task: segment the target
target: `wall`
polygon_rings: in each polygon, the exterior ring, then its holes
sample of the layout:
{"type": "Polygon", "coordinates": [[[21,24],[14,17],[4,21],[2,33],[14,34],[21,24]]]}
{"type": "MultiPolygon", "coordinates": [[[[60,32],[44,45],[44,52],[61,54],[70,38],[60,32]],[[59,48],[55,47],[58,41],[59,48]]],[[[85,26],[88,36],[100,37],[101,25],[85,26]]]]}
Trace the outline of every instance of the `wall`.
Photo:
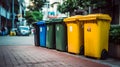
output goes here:
{"type": "Polygon", "coordinates": [[[110,57],[119,58],[120,60],[120,51],[119,53],[120,49],[120,44],[111,43],[110,41],[109,46],[109,52],[108,52],[110,57]]]}

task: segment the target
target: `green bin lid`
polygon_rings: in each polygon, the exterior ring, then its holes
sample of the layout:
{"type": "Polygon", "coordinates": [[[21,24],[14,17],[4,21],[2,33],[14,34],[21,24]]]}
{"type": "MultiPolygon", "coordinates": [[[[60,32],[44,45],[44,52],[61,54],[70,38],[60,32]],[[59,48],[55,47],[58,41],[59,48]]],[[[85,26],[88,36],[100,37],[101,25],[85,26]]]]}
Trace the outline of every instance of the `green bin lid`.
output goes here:
{"type": "Polygon", "coordinates": [[[68,22],[75,21],[81,18],[83,16],[81,15],[75,15],[77,16],[72,16],[64,19],[64,22],[68,22]]]}
{"type": "Polygon", "coordinates": [[[46,22],[47,23],[59,23],[63,22],[63,19],[65,18],[53,18],[55,19],[51,19],[46,22]]]}
{"type": "Polygon", "coordinates": [[[90,14],[85,16],[84,16],[80,19],[78,20],[82,21],[93,20],[106,20],[111,21],[112,20],[110,16],[107,14],[90,14]]]}
{"type": "Polygon", "coordinates": [[[52,19],[49,21],[54,23],[55,22],[63,22],[63,18],[58,18],[54,19],[52,19]]]}

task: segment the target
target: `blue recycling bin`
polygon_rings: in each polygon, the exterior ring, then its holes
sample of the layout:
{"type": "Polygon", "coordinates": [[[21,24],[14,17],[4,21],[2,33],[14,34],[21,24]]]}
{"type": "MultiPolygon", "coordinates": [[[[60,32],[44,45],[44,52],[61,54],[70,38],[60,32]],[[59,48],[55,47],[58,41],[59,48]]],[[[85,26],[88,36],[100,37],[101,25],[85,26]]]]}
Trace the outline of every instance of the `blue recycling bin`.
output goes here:
{"type": "Polygon", "coordinates": [[[39,39],[40,37],[39,41],[40,39],[40,46],[42,47],[46,47],[46,31],[47,27],[46,26],[45,21],[39,21],[40,22],[37,22],[38,27],[39,25],[39,36],[40,34],[39,39]]]}

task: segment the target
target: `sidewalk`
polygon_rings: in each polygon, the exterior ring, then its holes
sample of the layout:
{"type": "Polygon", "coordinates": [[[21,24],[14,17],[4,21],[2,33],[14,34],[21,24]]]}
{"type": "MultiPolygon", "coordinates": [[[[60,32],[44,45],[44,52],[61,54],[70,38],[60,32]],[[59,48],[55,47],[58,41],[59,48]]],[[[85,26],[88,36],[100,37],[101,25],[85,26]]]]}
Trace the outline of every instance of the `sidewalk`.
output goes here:
{"type": "MultiPolygon", "coordinates": [[[[100,60],[90,59],[83,56],[76,55],[70,54],[66,52],[62,52],[51,49],[44,48],[40,47],[30,46],[0,46],[0,67],[109,67],[114,66],[118,67],[116,66],[118,65],[114,65],[106,61],[103,62],[103,60],[100,60]]],[[[120,65],[120,60],[119,63],[120,65]]],[[[119,67],[119,64],[118,66],[119,67]]]]}

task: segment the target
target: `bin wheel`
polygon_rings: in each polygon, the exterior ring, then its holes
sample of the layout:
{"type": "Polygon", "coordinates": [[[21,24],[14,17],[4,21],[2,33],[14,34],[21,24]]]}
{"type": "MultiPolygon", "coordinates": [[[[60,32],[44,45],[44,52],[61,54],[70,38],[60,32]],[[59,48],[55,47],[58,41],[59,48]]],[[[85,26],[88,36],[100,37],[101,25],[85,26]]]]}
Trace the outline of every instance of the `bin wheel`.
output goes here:
{"type": "Polygon", "coordinates": [[[81,46],[80,49],[80,55],[84,55],[84,46],[81,46]]]}
{"type": "Polygon", "coordinates": [[[108,52],[104,49],[103,48],[101,55],[101,59],[104,59],[102,60],[107,59],[108,55],[108,52]]]}

